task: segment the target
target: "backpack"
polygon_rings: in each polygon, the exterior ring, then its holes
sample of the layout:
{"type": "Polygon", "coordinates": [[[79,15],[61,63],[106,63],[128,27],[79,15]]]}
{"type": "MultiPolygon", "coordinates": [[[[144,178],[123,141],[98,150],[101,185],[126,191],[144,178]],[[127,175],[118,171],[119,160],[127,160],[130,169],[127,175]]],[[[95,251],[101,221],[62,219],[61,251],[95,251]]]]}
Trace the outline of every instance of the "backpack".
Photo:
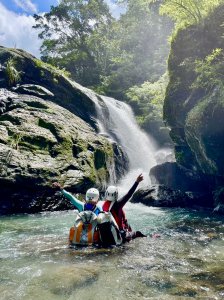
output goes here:
{"type": "Polygon", "coordinates": [[[79,213],[78,213],[73,227],[71,227],[70,231],[69,240],[71,245],[90,245],[99,242],[99,238],[97,228],[97,221],[98,223],[97,217],[95,213],[91,211],[83,211],[79,213]]]}
{"type": "Polygon", "coordinates": [[[122,238],[117,224],[115,220],[110,212],[100,212],[100,213],[97,218],[98,223],[97,228],[98,226],[99,238],[102,246],[106,247],[114,245],[121,245],[122,243],[122,238]]]}

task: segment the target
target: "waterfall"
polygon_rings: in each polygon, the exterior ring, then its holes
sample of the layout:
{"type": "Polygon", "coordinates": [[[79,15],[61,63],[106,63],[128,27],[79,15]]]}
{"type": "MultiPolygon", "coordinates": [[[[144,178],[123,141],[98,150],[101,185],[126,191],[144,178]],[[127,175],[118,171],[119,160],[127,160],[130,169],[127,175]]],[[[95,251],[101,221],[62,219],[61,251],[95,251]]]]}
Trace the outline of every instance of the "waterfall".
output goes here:
{"type": "Polygon", "coordinates": [[[149,171],[152,167],[156,165],[156,161],[154,157],[156,149],[156,145],[152,138],[141,130],[136,121],[133,113],[130,107],[125,103],[106,96],[100,96],[107,109],[99,109],[99,104],[97,107],[99,123],[100,123],[99,133],[109,136],[109,138],[115,141],[122,146],[128,157],[130,170],[126,176],[120,180],[118,184],[120,189],[121,194],[125,193],[132,185],[139,174],[142,173],[144,177],[144,180],[141,186],[150,184],[149,171]]]}
{"type": "MultiPolygon", "coordinates": [[[[144,181],[141,184],[141,186],[146,186],[150,184],[149,172],[151,168],[157,164],[155,157],[156,157],[156,144],[153,138],[140,129],[135,118],[130,106],[123,102],[114,99],[110,97],[96,95],[93,91],[82,87],[85,92],[92,100],[95,104],[97,115],[96,125],[97,124],[99,133],[120,145],[126,154],[129,160],[129,171],[118,183],[120,195],[124,194],[132,185],[139,174],[142,173],[144,177],[144,181]]],[[[109,169],[111,180],[110,184],[116,182],[115,166],[111,165],[108,169],[109,169]]]]}

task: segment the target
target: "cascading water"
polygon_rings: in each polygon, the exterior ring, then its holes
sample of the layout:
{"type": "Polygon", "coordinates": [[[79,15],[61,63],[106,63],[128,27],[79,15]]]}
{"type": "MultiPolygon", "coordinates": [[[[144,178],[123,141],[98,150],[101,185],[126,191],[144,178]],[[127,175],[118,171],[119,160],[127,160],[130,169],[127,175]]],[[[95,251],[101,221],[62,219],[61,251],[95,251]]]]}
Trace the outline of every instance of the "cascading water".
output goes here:
{"type": "MultiPolygon", "coordinates": [[[[120,193],[122,194],[126,192],[128,186],[129,188],[140,173],[144,174],[144,181],[141,185],[146,185],[150,184],[149,172],[152,167],[156,165],[156,161],[155,157],[156,151],[156,144],[154,140],[141,130],[136,121],[130,106],[125,103],[110,97],[100,96],[100,97],[104,104],[100,103],[99,98],[92,90],[79,86],[92,100],[95,104],[97,115],[96,123],[98,127],[99,133],[110,138],[110,139],[119,144],[127,155],[129,162],[129,171],[127,175],[123,177],[121,181],[118,184],[120,188],[120,193]]],[[[108,167],[112,184],[116,182],[116,177],[115,166],[112,165],[108,167]]]]}
{"type": "MultiPolygon", "coordinates": [[[[108,115],[104,115],[102,108],[99,111],[99,116],[100,124],[104,124],[99,129],[102,133],[106,133],[112,139],[122,146],[128,157],[129,161],[129,172],[119,183],[120,188],[122,193],[127,191],[127,187],[130,187],[136,178],[138,174],[142,173],[144,176],[144,184],[147,185],[150,183],[149,175],[149,171],[156,163],[154,156],[155,155],[156,147],[155,142],[145,133],[140,129],[136,121],[133,113],[130,107],[125,103],[114,99],[109,97],[101,96],[102,99],[108,111],[108,115]]],[[[99,107],[98,105],[97,111],[99,107]]]]}
{"type": "MultiPolygon", "coordinates": [[[[90,89],[84,87],[78,84],[73,82],[73,86],[74,84],[82,91],[94,102],[96,111],[97,113],[97,118],[95,118],[95,121],[96,125],[98,128],[99,133],[103,135],[108,135],[107,132],[107,131],[104,125],[104,116],[102,108],[100,104],[98,96],[90,89]]],[[[117,181],[116,179],[115,162],[110,162],[110,165],[107,165],[107,166],[108,172],[109,170],[111,184],[115,183],[117,181]]],[[[107,183],[105,182],[106,183],[102,183],[105,189],[106,189],[107,183]]]]}

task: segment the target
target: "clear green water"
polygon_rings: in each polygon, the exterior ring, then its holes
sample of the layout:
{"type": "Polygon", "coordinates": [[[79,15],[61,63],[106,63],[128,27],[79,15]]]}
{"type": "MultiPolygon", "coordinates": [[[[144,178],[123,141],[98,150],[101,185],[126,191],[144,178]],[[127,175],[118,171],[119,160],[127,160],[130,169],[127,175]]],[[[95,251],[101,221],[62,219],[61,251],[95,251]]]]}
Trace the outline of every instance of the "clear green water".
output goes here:
{"type": "Polygon", "coordinates": [[[75,211],[47,213],[32,215],[23,215],[0,218],[0,300],[27,299],[56,300],[73,299],[96,300],[116,299],[224,299],[224,221],[222,217],[218,217],[211,214],[179,209],[155,209],[136,204],[128,204],[126,211],[131,224],[134,229],[139,229],[148,234],[155,233],[160,233],[161,237],[156,239],[149,237],[135,240],[121,247],[110,250],[99,250],[88,248],[80,250],[68,249],[67,244],[68,232],[76,215],[75,211]]]}

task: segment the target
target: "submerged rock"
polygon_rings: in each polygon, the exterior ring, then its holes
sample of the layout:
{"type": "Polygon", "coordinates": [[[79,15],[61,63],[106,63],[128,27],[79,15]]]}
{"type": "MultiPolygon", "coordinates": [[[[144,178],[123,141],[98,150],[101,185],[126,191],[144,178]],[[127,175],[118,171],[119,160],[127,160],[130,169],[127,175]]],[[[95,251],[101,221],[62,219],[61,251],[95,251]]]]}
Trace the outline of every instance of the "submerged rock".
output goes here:
{"type": "MultiPolygon", "coordinates": [[[[78,289],[84,286],[88,287],[90,285],[97,281],[99,276],[99,268],[95,266],[75,265],[70,266],[48,267],[47,271],[42,274],[37,278],[35,278],[35,285],[41,286],[41,292],[42,296],[48,293],[48,297],[54,299],[58,297],[70,297],[78,289]]],[[[36,299],[36,295],[33,295],[33,291],[28,289],[28,293],[36,299]]]]}

